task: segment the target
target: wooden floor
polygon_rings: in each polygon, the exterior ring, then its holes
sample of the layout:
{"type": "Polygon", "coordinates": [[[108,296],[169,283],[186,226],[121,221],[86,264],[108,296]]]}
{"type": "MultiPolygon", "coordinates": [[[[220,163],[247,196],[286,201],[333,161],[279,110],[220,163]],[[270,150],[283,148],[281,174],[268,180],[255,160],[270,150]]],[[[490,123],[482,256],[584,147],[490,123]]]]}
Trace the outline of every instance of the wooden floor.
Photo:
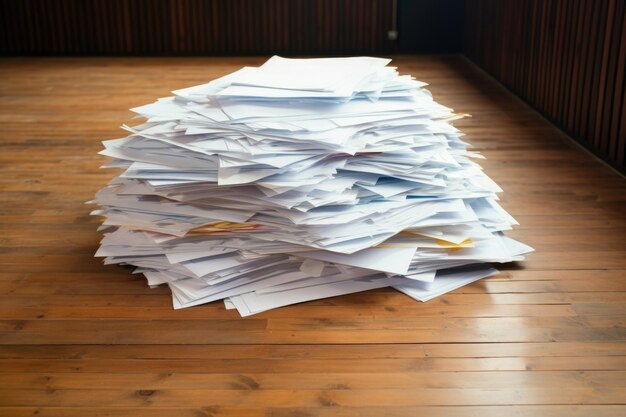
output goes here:
{"type": "Polygon", "coordinates": [[[118,126],[131,118],[127,109],[169,94],[170,90],[201,83],[246,65],[258,65],[265,58],[97,59],[3,59],[0,67],[0,415],[13,417],[190,416],[300,417],[321,416],[452,416],[457,417],[626,416],[626,180],[597,161],[462,57],[396,57],[399,69],[429,83],[437,101],[473,116],[456,124],[488,159],[482,163],[487,173],[503,187],[502,204],[522,225],[510,234],[537,249],[524,263],[504,268],[502,273],[426,303],[417,302],[393,290],[385,289],[301,304],[242,319],[219,302],[174,312],[167,288],[152,289],[122,266],[104,266],[93,256],[100,238],[86,202],[115,172],[98,168],[106,159],[97,155],[101,140],[124,136],[118,126]]]}

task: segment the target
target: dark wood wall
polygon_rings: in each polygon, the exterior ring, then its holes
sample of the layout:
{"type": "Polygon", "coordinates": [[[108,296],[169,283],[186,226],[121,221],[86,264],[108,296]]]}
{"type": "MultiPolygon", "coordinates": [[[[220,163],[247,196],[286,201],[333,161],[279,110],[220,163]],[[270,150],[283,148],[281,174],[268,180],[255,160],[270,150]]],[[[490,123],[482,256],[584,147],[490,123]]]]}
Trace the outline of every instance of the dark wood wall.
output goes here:
{"type": "Polygon", "coordinates": [[[324,53],[459,52],[462,47],[462,0],[398,0],[400,36],[396,41],[388,39],[387,34],[392,25],[393,0],[0,0],[0,49],[4,55],[215,55],[324,53]]]}
{"type": "Polygon", "coordinates": [[[465,15],[465,51],[468,57],[533,106],[554,123],[605,160],[625,172],[626,142],[626,0],[467,0],[465,15]]]}

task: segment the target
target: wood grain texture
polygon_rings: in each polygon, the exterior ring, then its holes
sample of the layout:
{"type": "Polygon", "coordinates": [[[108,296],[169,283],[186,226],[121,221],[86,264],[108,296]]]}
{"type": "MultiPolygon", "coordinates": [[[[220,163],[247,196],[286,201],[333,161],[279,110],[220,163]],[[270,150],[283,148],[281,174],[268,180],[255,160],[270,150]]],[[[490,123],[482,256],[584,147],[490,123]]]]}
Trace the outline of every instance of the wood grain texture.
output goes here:
{"type": "Polygon", "coordinates": [[[509,234],[538,249],[521,264],[507,266],[500,274],[422,304],[388,288],[294,305],[243,319],[218,302],[174,312],[167,288],[152,289],[122,266],[104,266],[92,256],[98,246],[97,219],[87,216],[91,207],[84,204],[114,173],[98,168],[106,159],[97,155],[101,140],[123,136],[118,126],[131,118],[127,109],[169,94],[171,90],[204,82],[247,65],[259,65],[265,58],[15,58],[0,60],[0,250],[0,417],[134,416],[365,417],[422,415],[440,417],[623,416],[626,412],[626,181],[585,152],[462,56],[398,56],[393,61],[401,70],[429,83],[437,101],[474,116],[455,123],[488,159],[481,162],[487,173],[503,187],[502,204],[522,225],[509,234]]]}
{"type": "Polygon", "coordinates": [[[434,53],[459,52],[461,47],[463,0],[399,0],[399,22],[401,37],[395,41],[388,39],[387,33],[392,27],[393,0],[88,0],[0,0],[0,53],[7,55],[224,55],[294,53],[356,53],[423,52],[434,53]]]}
{"type": "Polygon", "coordinates": [[[626,1],[619,0],[466,0],[465,25],[465,52],[468,57],[537,109],[550,120],[589,149],[626,174],[626,1]]]}
{"type": "Polygon", "coordinates": [[[0,30],[0,48],[5,54],[20,55],[140,55],[238,54],[290,52],[375,51],[388,50],[395,47],[395,42],[388,41],[386,34],[391,24],[391,0],[114,0],[2,0],[0,10],[3,21],[0,30]]]}

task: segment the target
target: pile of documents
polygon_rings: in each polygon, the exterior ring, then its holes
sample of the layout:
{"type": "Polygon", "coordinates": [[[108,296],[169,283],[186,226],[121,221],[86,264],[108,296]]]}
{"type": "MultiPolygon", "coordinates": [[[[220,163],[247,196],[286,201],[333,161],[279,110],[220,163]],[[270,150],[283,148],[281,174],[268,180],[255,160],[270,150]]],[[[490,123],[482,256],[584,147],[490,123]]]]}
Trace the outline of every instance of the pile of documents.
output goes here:
{"type": "Polygon", "coordinates": [[[426,86],[409,75],[399,75],[388,59],[365,57],[308,59],[288,59],[275,56],[259,67],[247,67],[203,85],[174,91],[175,95],[132,110],[148,120],[135,127],[124,126],[131,136],[104,142],[103,155],[114,158],[105,166],[124,170],[96,195],[96,215],[103,216],[103,239],[96,256],[105,257],[105,263],[134,265],[151,286],[167,284],[172,290],[174,309],[220,300],[245,316],[293,303],[390,286],[417,300],[425,301],[497,272],[490,264],[520,260],[533,249],[502,234],[517,222],[497,204],[498,187],[473,160],[481,156],[471,151],[451,122],[463,116],[434,101],[426,86]]]}

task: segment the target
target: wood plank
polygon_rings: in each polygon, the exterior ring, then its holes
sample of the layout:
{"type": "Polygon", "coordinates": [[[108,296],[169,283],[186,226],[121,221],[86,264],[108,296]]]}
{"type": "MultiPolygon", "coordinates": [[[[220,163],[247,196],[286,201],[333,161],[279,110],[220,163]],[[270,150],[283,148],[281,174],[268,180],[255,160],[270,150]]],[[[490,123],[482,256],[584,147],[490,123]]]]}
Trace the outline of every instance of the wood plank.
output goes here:
{"type": "Polygon", "coordinates": [[[626,356],[575,356],[553,357],[443,358],[426,357],[422,358],[376,359],[281,359],[277,358],[267,359],[260,358],[240,359],[204,359],[200,361],[193,359],[145,359],[18,359],[0,360],[0,373],[65,372],[98,373],[140,372],[161,373],[173,372],[180,373],[264,373],[271,372],[281,374],[319,373],[320,368],[329,373],[409,372],[438,370],[449,372],[532,371],[603,371],[626,370],[626,356]]]}
{"type": "MultiPolygon", "coordinates": [[[[437,417],[498,417],[510,414],[519,417],[534,417],[538,416],[549,417],[561,416],[586,417],[590,415],[602,417],[622,417],[626,407],[611,405],[575,406],[567,405],[545,406],[524,406],[506,405],[504,406],[449,406],[383,407],[336,407],[330,406],[308,407],[273,407],[266,410],[209,406],[195,408],[157,407],[152,406],[148,409],[151,416],[158,417],[171,417],[173,412],[178,417],[203,417],[207,416],[222,417],[292,417],[301,416],[340,417],[371,417],[383,415],[390,417],[400,417],[422,415],[437,417]]],[[[99,417],[144,417],[147,409],[142,407],[0,407],[0,415],[9,417],[82,417],[86,416],[99,417]]]]}
{"type": "Polygon", "coordinates": [[[559,387],[534,389],[534,388],[519,387],[514,389],[468,389],[442,388],[371,390],[346,389],[304,390],[259,390],[255,389],[237,390],[194,389],[176,390],[172,389],[158,390],[110,390],[106,389],[94,390],[85,389],[77,390],[19,390],[15,389],[5,390],[0,393],[0,401],[7,406],[41,406],[53,402],[56,406],[67,407],[108,406],[113,405],[125,407],[173,407],[184,403],[188,407],[199,407],[220,402],[222,406],[236,408],[251,408],[260,403],[270,407],[293,407],[298,405],[306,407],[324,406],[341,407],[387,407],[433,405],[484,405],[488,404],[503,405],[540,405],[553,401],[562,404],[577,404],[582,400],[589,404],[614,404],[622,401],[626,392],[626,388],[605,387],[601,389],[587,388],[572,388],[565,391],[559,387]]]}
{"type": "Polygon", "coordinates": [[[65,373],[61,372],[41,373],[0,373],[0,389],[29,389],[33,387],[50,390],[88,389],[93,390],[125,388],[134,390],[193,389],[199,387],[206,389],[233,390],[251,389],[260,390],[289,389],[305,390],[314,389],[403,389],[407,387],[414,389],[440,388],[473,389],[510,389],[525,385],[531,385],[535,388],[553,388],[558,385],[566,385],[571,388],[584,389],[599,385],[625,387],[626,371],[544,371],[540,372],[526,371],[509,372],[505,371],[491,371],[486,379],[484,372],[446,372],[436,371],[349,373],[309,373],[294,375],[271,373],[134,373],[125,372],[101,374],[97,373],[65,373]]]}
{"type": "Polygon", "coordinates": [[[495,317],[491,318],[451,318],[414,320],[398,319],[361,321],[357,320],[310,319],[302,326],[297,326],[287,318],[285,326],[280,325],[281,319],[243,319],[196,321],[170,320],[124,320],[124,325],[120,326],[120,320],[97,320],[97,331],[93,331],[94,323],[90,320],[70,320],[0,321],[0,344],[36,344],[44,342],[52,344],[180,344],[189,343],[193,344],[310,343],[423,343],[429,341],[438,343],[453,342],[535,342],[584,340],[597,341],[626,341],[626,334],[621,325],[621,317],[612,317],[606,322],[595,323],[560,317],[521,318],[495,317]]]}
{"type": "Polygon", "coordinates": [[[537,343],[479,343],[445,344],[430,343],[420,344],[396,344],[354,345],[342,344],[338,345],[324,344],[301,345],[289,344],[251,345],[106,345],[0,345],[0,358],[5,359],[175,359],[252,359],[256,358],[279,359],[293,358],[330,359],[339,359],[349,357],[353,359],[432,358],[454,358],[547,357],[626,356],[626,344],[607,342],[542,342],[537,343]]]}

